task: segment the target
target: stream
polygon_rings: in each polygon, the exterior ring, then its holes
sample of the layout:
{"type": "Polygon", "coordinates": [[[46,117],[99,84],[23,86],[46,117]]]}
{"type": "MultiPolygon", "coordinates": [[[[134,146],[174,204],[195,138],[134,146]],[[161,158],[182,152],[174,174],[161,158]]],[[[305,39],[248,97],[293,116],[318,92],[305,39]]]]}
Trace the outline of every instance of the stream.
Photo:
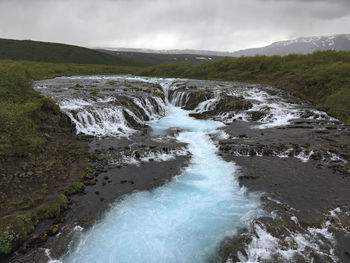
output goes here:
{"type": "Polygon", "coordinates": [[[35,262],[198,262],[327,262],[346,262],[350,254],[347,247],[350,241],[349,148],[349,129],[338,120],[284,91],[265,85],[218,81],[154,78],[131,76],[73,76],[35,82],[35,89],[44,95],[54,98],[61,108],[77,126],[78,133],[89,142],[94,165],[97,172],[94,178],[90,178],[84,195],[72,197],[72,209],[68,211],[60,232],[32,254],[42,253],[35,262]]]}
{"type": "Polygon", "coordinates": [[[63,258],[61,262],[204,262],[211,258],[215,257],[217,248],[224,237],[233,235],[244,219],[256,206],[256,200],[248,198],[238,184],[234,177],[235,167],[233,163],[229,163],[224,161],[216,155],[216,148],[209,138],[208,133],[214,132],[223,123],[207,120],[197,120],[188,116],[188,113],[180,108],[169,105],[168,115],[158,121],[151,122],[150,125],[154,134],[163,134],[167,129],[176,127],[184,130],[177,135],[178,140],[189,144],[189,150],[192,156],[189,167],[180,175],[164,186],[151,191],[139,192],[126,197],[123,201],[116,203],[113,207],[99,223],[82,235],[69,253],[63,258]]]}

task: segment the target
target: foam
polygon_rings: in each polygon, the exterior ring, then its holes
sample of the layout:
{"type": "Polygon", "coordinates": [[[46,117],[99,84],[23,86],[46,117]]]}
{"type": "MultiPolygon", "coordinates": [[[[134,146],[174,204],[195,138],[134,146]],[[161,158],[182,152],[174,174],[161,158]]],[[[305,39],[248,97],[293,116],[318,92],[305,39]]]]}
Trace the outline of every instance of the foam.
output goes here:
{"type": "Polygon", "coordinates": [[[145,191],[132,194],[114,205],[101,221],[80,236],[70,252],[62,258],[62,262],[204,262],[216,253],[220,242],[227,236],[232,236],[237,228],[257,207],[257,200],[246,195],[244,189],[240,188],[234,176],[236,168],[232,163],[225,162],[215,154],[216,148],[206,133],[216,129],[223,124],[213,121],[201,121],[189,117],[187,112],[170,106],[169,115],[157,121],[149,122],[152,126],[154,134],[161,134],[171,127],[177,127],[186,130],[180,133],[177,139],[188,144],[188,150],[192,155],[191,163],[180,176],[175,177],[171,182],[152,191],[145,191]]]}

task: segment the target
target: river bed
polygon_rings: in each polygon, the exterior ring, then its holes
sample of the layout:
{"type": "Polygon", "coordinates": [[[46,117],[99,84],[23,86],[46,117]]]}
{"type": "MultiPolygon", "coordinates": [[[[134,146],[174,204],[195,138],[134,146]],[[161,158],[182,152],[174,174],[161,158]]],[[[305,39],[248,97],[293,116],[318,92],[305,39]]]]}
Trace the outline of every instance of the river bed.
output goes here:
{"type": "Polygon", "coordinates": [[[65,262],[270,262],[346,262],[350,254],[346,245],[350,239],[349,177],[346,173],[349,160],[349,130],[342,123],[285,92],[266,86],[229,82],[147,78],[128,76],[90,76],[86,77],[65,77],[38,82],[34,85],[40,92],[56,99],[62,110],[77,123],[78,132],[91,136],[91,151],[98,151],[102,175],[108,175],[110,183],[103,187],[103,179],[90,189],[85,197],[76,197],[67,222],[60,236],[70,236],[60,243],[52,239],[41,249],[45,253],[38,262],[54,261],[65,262]],[[172,174],[164,181],[161,174],[172,174]],[[170,171],[168,167],[175,164],[177,168],[170,171]],[[95,188],[100,190],[98,197],[94,194],[95,188]],[[83,217],[79,207],[85,212],[83,217]]]}

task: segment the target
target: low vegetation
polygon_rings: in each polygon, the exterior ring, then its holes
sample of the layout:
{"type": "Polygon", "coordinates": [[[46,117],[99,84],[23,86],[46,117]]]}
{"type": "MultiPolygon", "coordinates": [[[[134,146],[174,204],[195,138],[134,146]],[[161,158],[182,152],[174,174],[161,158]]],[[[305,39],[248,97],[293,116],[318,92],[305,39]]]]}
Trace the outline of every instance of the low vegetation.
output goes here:
{"type": "Polygon", "coordinates": [[[22,60],[42,62],[65,63],[90,64],[120,65],[139,65],[142,64],[128,58],[123,58],[87,48],[64,44],[26,40],[22,40],[0,39],[0,59],[22,60]]]}

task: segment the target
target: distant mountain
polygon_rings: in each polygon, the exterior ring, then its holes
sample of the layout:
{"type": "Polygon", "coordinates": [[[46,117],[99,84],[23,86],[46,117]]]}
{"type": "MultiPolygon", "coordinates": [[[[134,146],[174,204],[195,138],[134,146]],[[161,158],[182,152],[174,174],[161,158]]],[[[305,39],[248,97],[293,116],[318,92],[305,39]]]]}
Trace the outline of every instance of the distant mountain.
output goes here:
{"type": "Polygon", "coordinates": [[[276,42],[270,45],[264,47],[258,48],[247,49],[234,52],[231,53],[231,56],[238,57],[243,56],[247,56],[264,55],[268,56],[275,55],[302,54],[308,54],[317,51],[331,50],[335,50],[350,51],[350,34],[344,34],[340,35],[325,36],[309,37],[304,37],[298,38],[294,40],[282,41],[276,42]]]}
{"type": "Polygon", "coordinates": [[[350,51],[350,34],[339,34],[339,35],[307,37],[302,37],[292,40],[282,41],[276,42],[264,47],[247,49],[233,52],[226,52],[202,50],[193,50],[189,49],[181,50],[158,50],[144,49],[122,48],[107,49],[119,54],[126,53],[160,54],[167,55],[171,54],[176,55],[184,54],[215,58],[218,57],[234,57],[247,56],[264,55],[268,56],[277,55],[300,54],[306,54],[324,50],[337,50],[350,51]]]}
{"type": "Polygon", "coordinates": [[[122,66],[127,65],[139,65],[140,63],[134,61],[130,61],[120,57],[111,55],[91,49],[77,46],[55,43],[42,42],[29,40],[22,40],[0,39],[0,59],[25,60],[42,62],[65,63],[90,64],[95,64],[118,65],[122,66]]]}

